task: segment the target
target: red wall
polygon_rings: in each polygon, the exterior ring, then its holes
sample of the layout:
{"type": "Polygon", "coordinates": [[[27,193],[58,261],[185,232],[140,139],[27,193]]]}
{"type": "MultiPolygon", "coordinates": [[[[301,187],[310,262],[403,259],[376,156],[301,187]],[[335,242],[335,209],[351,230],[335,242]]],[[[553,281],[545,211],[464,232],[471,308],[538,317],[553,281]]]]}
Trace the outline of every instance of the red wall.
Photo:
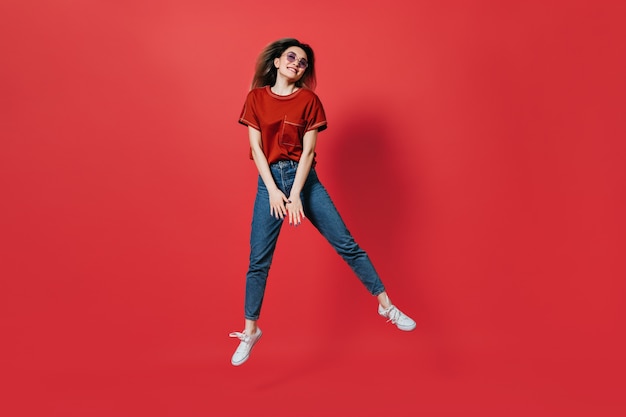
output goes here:
{"type": "MultiPolygon", "coordinates": [[[[388,1],[384,3],[321,1],[311,3],[171,1],[3,1],[0,7],[0,198],[2,373],[13,388],[6,403],[26,415],[28,407],[16,405],[24,392],[41,393],[87,369],[118,369],[204,354],[226,365],[235,346],[224,336],[241,328],[249,227],[256,180],[255,166],[248,158],[246,129],[237,123],[258,52],[270,41],[289,35],[311,44],[317,53],[318,93],[325,106],[330,128],[319,136],[318,172],[356,238],[369,253],[395,302],[419,321],[411,350],[426,358],[424,367],[437,379],[448,372],[488,373],[466,384],[496,385],[505,373],[513,389],[500,391],[499,410],[509,412],[506,400],[520,390],[547,401],[601,415],[616,415],[626,407],[616,394],[623,391],[624,352],[625,241],[625,93],[624,6],[615,2],[388,1]]],[[[274,335],[306,330],[319,336],[314,348],[323,349],[337,340],[366,340],[375,322],[375,304],[330,247],[308,223],[300,229],[283,229],[262,318],[274,335]]],[[[81,408],[57,402],[56,415],[97,414],[86,396],[81,408]]],[[[473,408],[483,416],[494,410],[487,397],[473,408]]],[[[306,339],[290,338],[291,347],[311,348],[306,339]]],[[[167,415],[198,415],[180,410],[167,415]]]]}

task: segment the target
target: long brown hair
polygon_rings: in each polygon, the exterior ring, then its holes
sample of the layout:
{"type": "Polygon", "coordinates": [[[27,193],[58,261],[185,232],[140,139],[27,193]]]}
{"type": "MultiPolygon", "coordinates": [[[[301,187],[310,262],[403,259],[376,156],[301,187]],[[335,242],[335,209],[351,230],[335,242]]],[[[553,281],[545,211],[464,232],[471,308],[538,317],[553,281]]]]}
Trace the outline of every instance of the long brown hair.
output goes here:
{"type": "Polygon", "coordinates": [[[302,77],[296,83],[296,87],[306,87],[314,91],[316,86],[315,61],[313,49],[307,44],[302,43],[296,39],[292,38],[282,38],[267,45],[259,55],[257,59],[254,76],[252,81],[251,88],[263,87],[268,85],[273,87],[277,78],[277,69],[274,65],[274,59],[281,57],[285,50],[294,46],[301,48],[306,53],[308,65],[302,77]]]}

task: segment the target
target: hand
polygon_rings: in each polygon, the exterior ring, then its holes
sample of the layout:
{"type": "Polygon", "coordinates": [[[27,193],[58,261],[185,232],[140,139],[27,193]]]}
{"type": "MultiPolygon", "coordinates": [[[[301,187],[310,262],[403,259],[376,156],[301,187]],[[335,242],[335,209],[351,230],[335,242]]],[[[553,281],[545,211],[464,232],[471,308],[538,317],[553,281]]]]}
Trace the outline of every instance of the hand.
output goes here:
{"type": "Polygon", "coordinates": [[[294,197],[290,197],[289,201],[286,205],[289,217],[289,224],[294,226],[298,226],[302,221],[305,217],[301,200],[299,196],[294,197]]]}
{"type": "Polygon", "coordinates": [[[270,207],[270,214],[277,219],[284,219],[285,215],[287,214],[287,210],[285,206],[289,201],[284,194],[278,189],[269,193],[270,207]]]}

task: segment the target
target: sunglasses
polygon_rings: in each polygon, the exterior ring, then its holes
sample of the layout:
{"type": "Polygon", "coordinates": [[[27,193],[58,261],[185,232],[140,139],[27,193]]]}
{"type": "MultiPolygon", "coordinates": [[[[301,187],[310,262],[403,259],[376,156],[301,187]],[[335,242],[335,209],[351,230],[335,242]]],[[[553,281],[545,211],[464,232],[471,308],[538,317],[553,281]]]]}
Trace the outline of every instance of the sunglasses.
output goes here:
{"type": "Polygon", "coordinates": [[[289,52],[286,54],[286,58],[289,63],[292,63],[297,61],[297,66],[301,69],[306,69],[308,66],[308,61],[304,58],[298,59],[296,54],[293,52],[289,52]]]}

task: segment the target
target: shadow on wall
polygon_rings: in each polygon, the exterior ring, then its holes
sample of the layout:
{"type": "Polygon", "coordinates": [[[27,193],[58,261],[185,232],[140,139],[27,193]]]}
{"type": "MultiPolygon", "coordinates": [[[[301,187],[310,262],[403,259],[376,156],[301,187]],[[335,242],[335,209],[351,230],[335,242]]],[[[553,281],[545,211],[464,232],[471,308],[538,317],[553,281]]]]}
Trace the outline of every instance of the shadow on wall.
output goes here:
{"type": "Polygon", "coordinates": [[[350,118],[335,131],[330,156],[331,160],[326,162],[333,188],[337,189],[337,199],[341,199],[342,212],[349,227],[353,225],[355,237],[361,236],[361,240],[366,240],[377,249],[388,250],[392,249],[387,244],[402,227],[405,207],[401,203],[401,193],[409,187],[408,175],[404,169],[404,158],[397,146],[398,138],[392,136],[384,121],[370,115],[362,115],[350,118]]]}
{"type": "MultiPolygon", "coordinates": [[[[408,269],[412,266],[411,254],[413,250],[411,243],[416,239],[409,220],[414,214],[413,208],[403,202],[403,194],[417,192],[417,186],[407,166],[407,154],[409,147],[402,144],[405,139],[399,137],[388,127],[392,124],[385,120],[384,116],[371,110],[356,109],[354,113],[343,115],[339,123],[330,127],[327,133],[332,133],[319,152],[319,174],[344,220],[355,239],[368,254],[392,297],[415,288],[414,277],[404,278],[413,273],[408,269]]],[[[332,291],[342,311],[358,311],[365,307],[375,312],[368,294],[356,276],[342,270],[341,278],[332,283],[332,291]]],[[[334,261],[333,266],[327,265],[330,269],[336,268],[334,261]]]]}

